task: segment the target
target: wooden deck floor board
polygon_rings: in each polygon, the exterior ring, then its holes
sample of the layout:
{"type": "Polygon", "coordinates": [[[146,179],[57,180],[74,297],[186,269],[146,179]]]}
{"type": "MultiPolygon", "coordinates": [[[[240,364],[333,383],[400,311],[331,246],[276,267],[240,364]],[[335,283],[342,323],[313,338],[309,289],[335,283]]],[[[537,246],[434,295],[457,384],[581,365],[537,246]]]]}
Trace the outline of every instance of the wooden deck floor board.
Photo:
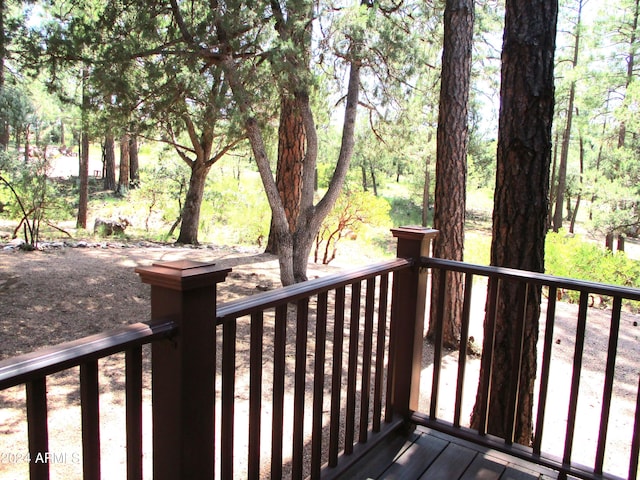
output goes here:
{"type": "Polygon", "coordinates": [[[426,428],[420,427],[410,433],[397,432],[377,446],[350,468],[340,479],[365,480],[373,479],[390,480],[550,480],[557,479],[558,475],[555,471],[497,451],[426,428]]]}
{"type": "Polygon", "coordinates": [[[419,433],[413,433],[406,435],[399,432],[393,434],[389,439],[379,445],[369,452],[352,467],[339,478],[348,480],[371,479],[377,478],[395,462],[420,437],[419,433]]]}
{"type": "Polygon", "coordinates": [[[478,453],[466,447],[458,445],[454,443],[449,443],[447,447],[438,457],[433,463],[419,478],[421,480],[447,480],[458,479],[465,471],[478,453]]]}
{"type": "Polygon", "coordinates": [[[450,444],[446,441],[426,434],[421,434],[409,448],[387,469],[380,475],[376,478],[382,478],[390,480],[415,479],[428,469],[431,465],[450,444]]]}
{"type": "Polygon", "coordinates": [[[506,469],[506,465],[498,460],[487,455],[477,454],[473,461],[461,477],[460,480],[499,480],[506,469]]]}

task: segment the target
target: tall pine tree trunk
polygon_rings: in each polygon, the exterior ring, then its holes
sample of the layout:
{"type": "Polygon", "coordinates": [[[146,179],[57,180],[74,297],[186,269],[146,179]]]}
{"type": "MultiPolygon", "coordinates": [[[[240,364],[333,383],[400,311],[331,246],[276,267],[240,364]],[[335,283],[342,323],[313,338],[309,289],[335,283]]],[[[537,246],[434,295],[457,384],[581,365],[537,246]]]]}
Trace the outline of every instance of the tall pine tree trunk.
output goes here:
{"type": "Polygon", "coordinates": [[[115,191],[117,186],[116,184],[115,167],[115,139],[114,135],[109,133],[105,137],[103,151],[103,159],[104,165],[103,170],[103,188],[106,190],[111,190],[115,191]]]}
{"type": "MultiPolygon", "coordinates": [[[[283,38],[292,39],[292,43],[299,50],[286,57],[290,64],[290,83],[300,109],[302,123],[306,136],[306,151],[302,173],[302,188],[300,209],[294,234],[292,234],[283,203],[271,169],[271,165],[258,119],[254,115],[249,100],[251,96],[242,80],[241,72],[233,55],[227,54],[219,61],[234,95],[238,102],[238,110],[242,114],[246,134],[251,146],[272,213],[273,229],[278,248],[281,282],[286,285],[306,280],[307,264],[313,241],[323,221],[335,204],[345,180],[353,152],[356,113],[358,108],[361,63],[360,55],[361,45],[355,42],[351,45],[349,75],[341,146],[333,176],[325,194],[319,202],[314,205],[314,185],[318,147],[317,132],[311,108],[310,93],[306,80],[309,74],[308,55],[311,43],[310,27],[313,16],[313,4],[304,4],[299,12],[294,9],[288,11],[288,19],[285,19],[277,1],[272,3],[276,20],[275,27],[283,38]]],[[[224,36],[227,32],[218,26],[219,31],[224,36]]],[[[228,44],[228,50],[232,52],[232,46],[228,44]]]]}
{"type": "Polygon", "coordinates": [[[87,92],[86,85],[89,73],[87,67],[84,67],[82,71],[82,123],[80,144],[79,165],[79,203],[77,221],[77,227],[87,229],[88,203],[88,186],[89,164],[89,154],[88,117],[90,104],[90,100],[87,92]]]}
{"type": "Polygon", "coordinates": [[[425,161],[425,175],[423,187],[422,204],[422,226],[424,227],[428,226],[429,219],[430,197],[430,184],[431,180],[430,169],[430,157],[431,156],[427,155],[425,161]]]}
{"type": "MultiPolygon", "coordinates": [[[[7,38],[5,34],[5,10],[6,12],[5,0],[0,0],[0,93],[4,94],[5,82],[5,61],[7,53],[7,38]]],[[[9,122],[7,116],[8,112],[0,111],[0,149],[6,152],[10,139],[10,133],[9,122]]]]}
{"type": "MultiPolygon", "coordinates": [[[[544,272],[544,245],[548,212],[549,173],[551,156],[551,131],[554,103],[554,58],[558,0],[507,0],[502,60],[501,106],[500,110],[491,256],[491,265],[544,272]]],[[[485,335],[485,345],[493,340],[495,353],[491,379],[491,393],[488,403],[489,416],[486,425],[488,433],[509,439],[513,432],[515,442],[529,446],[533,433],[532,416],[534,384],[536,376],[536,345],[538,337],[541,289],[532,286],[526,293],[526,309],[518,300],[525,297],[524,285],[502,281],[497,292],[495,339],[485,335]],[[517,397],[514,432],[510,430],[509,407],[517,397]],[[523,334],[521,359],[517,354],[520,341],[518,322],[522,322],[523,311],[525,316],[522,326],[523,334]],[[520,361],[522,366],[520,382],[515,382],[512,373],[517,372],[520,361]]],[[[485,420],[480,418],[478,407],[487,402],[479,385],[471,426],[476,429],[485,420]]],[[[480,376],[488,374],[483,363],[480,376]]]]}
{"type": "Polygon", "coordinates": [[[129,141],[129,158],[130,184],[131,188],[135,188],[139,187],[140,183],[139,168],[139,150],[137,138],[137,135],[131,134],[129,141]]]}
{"type": "MultiPolygon", "coordinates": [[[[627,72],[625,85],[627,90],[633,80],[635,73],[634,71],[635,67],[635,55],[637,54],[636,35],[640,13],[640,0],[635,0],[634,5],[633,17],[632,24],[630,29],[629,50],[627,57],[627,72]]],[[[625,147],[627,130],[626,124],[623,120],[619,125],[618,148],[625,147]]],[[[625,98],[628,94],[628,91],[625,91],[625,98]]]]}
{"type": "Polygon", "coordinates": [[[117,189],[118,194],[125,196],[129,189],[130,167],[129,163],[130,155],[129,145],[130,137],[128,134],[124,134],[120,140],[120,154],[119,173],[117,189]]]}
{"type": "MultiPolygon", "coordinates": [[[[468,133],[468,103],[470,83],[474,14],[474,5],[472,0],[447,0],[445,8],[444,25],[444,44],[437,138],[436,180],[434,214],[434,228],[440,232],[435,242],[433,255],[438,258],[457,260],[463,260],[465,211],[466,201],[466,184],[468,133]]],[[[463,301],[463,282],[461,274],[450,272],[445,295],[444,309],[443,340],[446,347],[456,347],[459,341],[463,301]]],[[[436,306],[439,293],[439,277],[444,273],[436,269],[433,273],[432,292],[432,305],[436,306]]],[[[428,335],[432,335],[435,322],[430,321],[428,335]]],[[[435,319],[437,314],[436,308],[431,309],[431,319],[435,319]]]]}

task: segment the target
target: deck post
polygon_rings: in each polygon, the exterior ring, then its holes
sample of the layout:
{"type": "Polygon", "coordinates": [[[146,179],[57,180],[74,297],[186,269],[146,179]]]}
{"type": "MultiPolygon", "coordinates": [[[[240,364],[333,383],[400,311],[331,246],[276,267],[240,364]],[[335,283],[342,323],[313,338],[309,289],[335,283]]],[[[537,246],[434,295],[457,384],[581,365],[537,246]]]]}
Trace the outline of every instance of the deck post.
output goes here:
{"type": "Polygon", "coordinates": [[[186,260],[163,263],[135,269],[143,282],[151,285],[151,319],[170,319],[177,323],[177,335],[169,340],[152,343],[153,458],[153,476],[154,480],[171,479],[210,479],[214,477],[214,412],[216,285],[224,280],[231,269],[219,269],[213,264],[186,260]]]}
{"type": "Polygon", "coordinates": [[[394,413],[406,417],[418,409],[422,350],[427,290],[427,272],[420,269],[417,262],[420,257],[429,255],[431,242],[439,234],[437,230],[421,227],[403,227],[391,230],[397,241],[397,257],[416,259],[416,264],[413,268],[396,272],[394,279],[391,315],[392,329],[390,336],[392,392],[391,399],[394,413]]]}

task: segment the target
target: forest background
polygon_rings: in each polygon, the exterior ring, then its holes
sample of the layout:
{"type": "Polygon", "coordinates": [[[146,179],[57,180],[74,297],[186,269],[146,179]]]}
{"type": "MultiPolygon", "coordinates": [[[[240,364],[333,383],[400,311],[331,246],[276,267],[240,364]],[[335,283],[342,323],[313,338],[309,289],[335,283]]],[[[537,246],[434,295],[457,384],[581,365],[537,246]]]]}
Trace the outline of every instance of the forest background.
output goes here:
{"type": "MultiPolygon", "coordinates": [[[[24,2],[5,0],[1,2],[0,140],[4,148],[0,165],[2,214],[27,244],[35,247],[42,237],[87,238],[105,231],[93,231],[92,219],[124,220],[127,236],[166,242],[268,245],[274,226],[262,175],[236,112],[243,110],[222,80],[229,72],[188,64],[174,62],[143,30],[168,35],[173,24],[170,9],[159,2],[94,4],[90,2],[24,2]],[[53,176],[62,171],[68,179],[53,176]]],[[[315,262],[331,262],[340,241],[357,238],[358,248],[376,256],[390,255],[388,227],[411,224],[431,225],[434,192],[443,5],[439,2],[379,3],[379,19],[360,7],[323,3],[314,6],[315,24],[309,33],[310,105],[314,108],[318,148],[314,182],[315,199],[331,189],[337,158],[341,157],[350,62],[345,61],[356,33],[376,47],[361,56],[359,115],[354,127],[353,156],[339,197],[313,239],[312,255],[315,262]]],[[[640,232],[640,180],[637,70],[639,0],[561,1],[556,52],[556,97],[549,230],[546,263],[548,273],[639,286],[638,264],[610,251],[624,249],[624,238],[636,238],[640,232]]],[[[494,182],[503,2],[477,1],[469,115],[468,169],[466,174],[467,218],[465,260],[489,264],[489,229],[494,182]]],[[[288,65],[275,62],[267,49],[252,52],[252,110],[260,113],[272,173],[279,177],[276,159],[282,137],[276,112],[280,110],[279,82],[286,82],[288,65]]],[[[277,19],[268,24],[281,35],[259,31],[261,12],[257,9],[241,20],[256,43],[272,42],[283,55],[288,47],[277,19]]]]}

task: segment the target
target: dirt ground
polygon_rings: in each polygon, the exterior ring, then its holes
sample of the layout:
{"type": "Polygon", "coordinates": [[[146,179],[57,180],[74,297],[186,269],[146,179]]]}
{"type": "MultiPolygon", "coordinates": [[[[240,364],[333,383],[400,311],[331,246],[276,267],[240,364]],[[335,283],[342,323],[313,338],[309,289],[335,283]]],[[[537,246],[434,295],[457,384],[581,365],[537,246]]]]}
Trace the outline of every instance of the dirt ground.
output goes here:
{"type": "MultiPolygon", "coordinates": [[[[162,245],[103,242],[87,246],[59,247],[33,252],[0,249],[0,359],[149,319],[149,286],[141,283],[134,271],[135,267],[158,262],[185,259],[215,262],[222,267],[231,267],[233,271],[219,289],[220,302],[256,293],[279,286],[277,259],[256,250],[212,247],[184,248],[162,245]]],[[[625,311],[621,333],[616,387],[605,469],[626,477],[625,464],[628,455],[635,407],[640,351],[639,315],[625,311]]],[[[52,478],[67,479],[81,478],[79,407],[76,368],[48,379],[50,450],[59,455],[59,462],[52,466],[52,478]]],[[[601,404],[603,363],[606,359],[609,314],[606,309],[590,308],[578,417],[585,430],[576,434],[576,451],[583,455],[584,463],[592,463],[592,449],[583,447],[581,442],[591,445],[597,433],[601,404]]],[[[121,391],[124,384],[122,357],[117,355],[100,362],[102,454],[105,478],[124,478],[124,431],[117,419],[122,419],[124,404],[121,391]]],[[[27,463],[18,461],[27,449],[24,416],[24,388],[13,388],[0,393],[0,480],[18,480],[27,477],[27,463]]],[[[575,306],[561,303],[554,337],[555,341],[551,385],[559,405],[566,405],[574,343],[575,321],[575,306]]],[[[547,412],[544,451],[558,451],[560,439],[566,426],[565,411],[547,412]]],[[[452,390],[457,361],[455,353],[444,358],[443,395],[452,390]]],[[[471,409],[477,379],[472,376],[479,368],[479,359],[469,359],[468,368],[470,374],[465,403],[467,411],[471,409]]],[[[479,343],[482,333],[483,298],[480,292],[476,309],[480,313],[471,328],[479,343]]],[[[344,262],[329,266],[310,266],[310,277],[332,273],[345,266],[344,262]]],[[[145,374],[145,418],[150,419],[149,378],[145,374]]],[[[428,355],[431,346],[425,344],[424,384],[428,385],[430,375],[428,355]]],[[[441,400],[441,418],[446,418],[452,401],[441,400]]],[[[150,452],[150,435],[145,435],[145,452],[150,452]]],[[[145,455],[146,478],[150,472],[149,455],[145,455]]],[[[429,398],[422,398],[422,404],[428,404],[429,398]]]]}
{"type": "Polygon", "coordinates": [[[131,246],[121,243],[102,242],[98,246],[54,248],[36,252],[0,251],[0,330],[2,337],[0,348],[0,358],[18,354],[92,334],[107,331],[124,325],[150,319],[150,287],[142,283],[134,270],[138,266],[152,265],[152,263],[186,259],[216,263],[222,267],[232,267],[233,271],[220,289],[221,301],[247,295],[278,285],[277,258],[250,249],[212,248],[208,247],[198,248],[163,246],[131,246]]]}

